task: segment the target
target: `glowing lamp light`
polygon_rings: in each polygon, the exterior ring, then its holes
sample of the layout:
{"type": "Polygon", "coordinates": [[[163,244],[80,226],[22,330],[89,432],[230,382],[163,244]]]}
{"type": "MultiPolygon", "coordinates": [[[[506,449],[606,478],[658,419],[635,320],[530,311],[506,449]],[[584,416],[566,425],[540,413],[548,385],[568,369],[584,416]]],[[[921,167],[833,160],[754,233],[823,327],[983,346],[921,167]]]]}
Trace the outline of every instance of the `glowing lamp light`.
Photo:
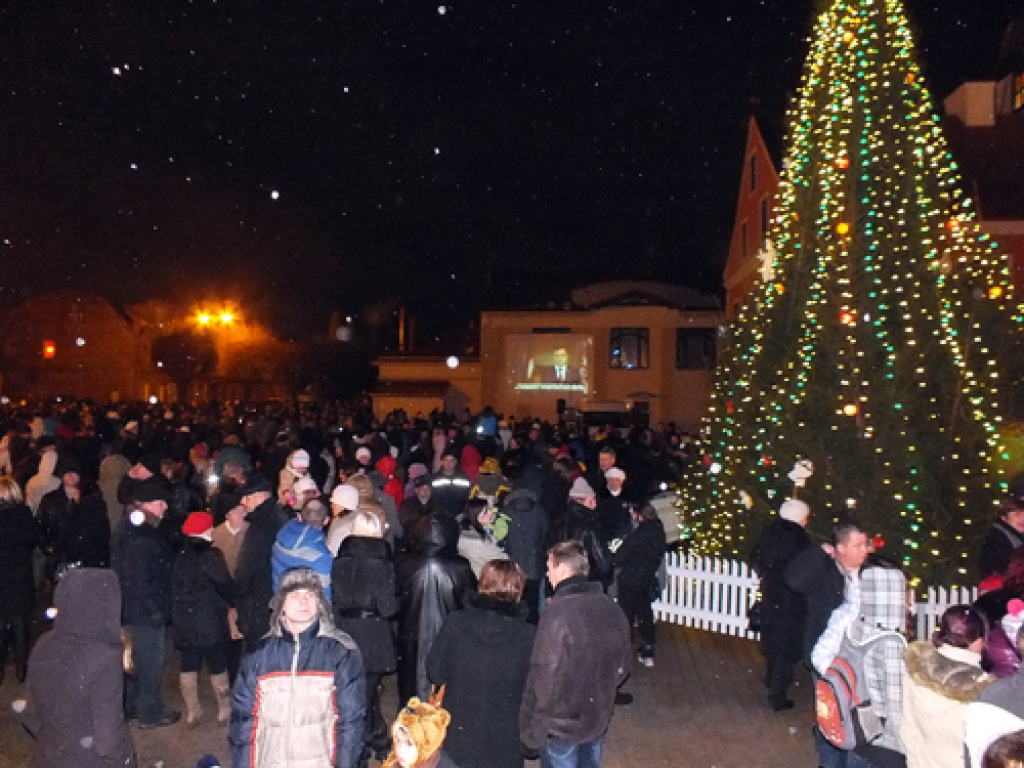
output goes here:
{"type": "Polygon", "coordinates": [[[840,236],[844,236],[848,234],[850,230],[850,225],[845,222],[839,222],[836,227],[836,231],[840,236]]]}
{"type": "Polygon", "coordinates": [[[1003,288],[997,285],[991,287],[988,292],[989,297],[993,299],[999,299],[1003,294],[1003,288]]]}
{"type": "Polygon", "coordinates": [[[197,317],[197,322],[201,325],[208,325],[211,323],[212,319],[211,315],[207,313],[200,313],[197,317]]]}
{"type": "Polygon", "coordinates": [[[448,357],[446,361],[446,364],[449,369],[454,369],[458,367],[460,362],[458,357],[453,355],[448,357]]]}
{"type": "Polygon", "coordinates": [[[158,403],[158,398],[154,395],[149,397],[148,402],[152,405],[154,405],[158,403]]]}
{"type": "Polygon", "coordinates": [[[219,319],[221,323],[227,325],[233,322],[235,318],[233,313],[226,311],[219,314],[219,319]]]}
{"type": "Polygon", "coordinates": [[[850,164],[850,159],[846,156],[841,156],[837,161],[837,167],[842,170],[849,168],[850,164]]]}
{"type": "Polygon", "coordinates": [[[44,359],[54,359],[56,352],[56,346],[54,341],[48,340],[44,341],[43,350],[43,355],[44,359]]]}
{"type": "Polygon", "coordinates": [[[843,414],[849,417],[852,417],[857,415],[859,411],[857,404],[853,403],[847,403],[843,408],[843,414]]]}

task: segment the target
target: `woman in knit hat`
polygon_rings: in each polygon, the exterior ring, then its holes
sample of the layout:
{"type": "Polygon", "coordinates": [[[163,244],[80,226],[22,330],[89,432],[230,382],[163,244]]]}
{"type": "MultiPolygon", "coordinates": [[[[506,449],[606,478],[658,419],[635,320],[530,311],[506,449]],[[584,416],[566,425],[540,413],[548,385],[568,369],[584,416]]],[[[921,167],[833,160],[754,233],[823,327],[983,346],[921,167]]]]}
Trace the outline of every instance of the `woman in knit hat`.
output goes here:
{"type": "Polygon", "coordinates": [[[204,659],[209,670],[218,710],[217,718],[219,725],[226,725],[230,715],[229,683],[227,669],[230,634],[228,622],[228,610],[233,584],[222,552],[212,546],[213,520],[208,512],[193,512],[187,518],[182,529],[185,539],[173,565],[172,584],[172,626],[175,643],[181,654],[180,686],[186,707],[186,726],[197,727],[203,714],[198,695],[198,675],[204,659]]]}
{"type": "Polygon", "coordinates": [[[785,585],[783,576],[789,563],[809,546],[809,539],[805,529],[810,513],[808,506],[800,500],[790,499],[783,503],[779,511],[779,516],[765,527],[750,557],[750,563],[760,578],[761,606],[761,651],[766,663],[765,686],[769,691],[769,702],[773,710],[781,711],[794,706],[788,697],[788,690],[793,680],[795,663],[801,658],[806,612],[803,599],[785,585]]]}

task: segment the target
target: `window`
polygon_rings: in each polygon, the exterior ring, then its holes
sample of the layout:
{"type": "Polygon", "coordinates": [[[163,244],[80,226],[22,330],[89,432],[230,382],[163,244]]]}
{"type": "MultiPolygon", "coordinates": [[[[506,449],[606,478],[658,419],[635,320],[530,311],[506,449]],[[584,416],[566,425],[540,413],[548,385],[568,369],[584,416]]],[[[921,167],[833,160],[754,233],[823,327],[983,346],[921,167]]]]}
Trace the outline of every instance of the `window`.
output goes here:
{"type": "Polygon", "coordinates": [[[752,155],[750,158],[750,171],[749,175],[750,179],[750,190],[753,191],[757,189],[758,181],[757,155],[752,155]]]}
{"type": "Polygon", "coordinates": [[[716,330],[709,328],[681,328],[677,330],[676,345],[676,368],[680,370],[713,370],[716,364],[716,330]]]}
{"type": "Polygon", "coordinates": [[[760,210],[761,228],[761,237],[760,239],[763,244],[768,239],[769,235],[769,223],[768,198],[766,197],[761,200],[760,210]]]}
{"type": "Polygon", "coordinates": [[[610,367],[614,369],[647,369],[649,365],[649,328],[612,328],[610,334],[610,367]]]}
{"type": "Polygon", "coordinates": [[[1013,95],[1013,105],[1014,111],[1024,108],[1024,74],[1019,74],[1014,76],[1013,95]]]}
{"type": "Polygon", "coordinates": [[[747,224],[745,221],[741,227],[741,257],[746,258],[749,252],[748,247],[748,231],[747,224]]]}

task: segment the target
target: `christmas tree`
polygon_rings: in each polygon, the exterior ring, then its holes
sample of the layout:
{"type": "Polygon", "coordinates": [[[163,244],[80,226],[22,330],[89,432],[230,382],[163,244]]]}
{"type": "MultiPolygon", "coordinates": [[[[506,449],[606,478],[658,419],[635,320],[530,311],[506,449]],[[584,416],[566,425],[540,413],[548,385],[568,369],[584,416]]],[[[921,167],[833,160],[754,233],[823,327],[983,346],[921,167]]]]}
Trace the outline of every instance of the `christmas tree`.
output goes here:
{"type": "Polygon", "coordinates": [[[1005,481],[997,470],[1014,378],[1005,372],[1017,352],[1021,323],[1005,257],[978,226],[970,197],[965,193],[915,57],[911,29],[899,0],[833,0],[820,6],[799,92],[791,108],[782,177],[759,284],[722,346],[713,399],[702,432],[703,461],[683,489],[687,534],[701,553],[738,557],[746,556],[758,531],[786,498],[797,495],[811,505],[813,528],[824,534],[841,512],[854,512],[869,532],[885,539],[884,553],[904,566],[917,583],[968,583],[977,550],[1005,481]]]}

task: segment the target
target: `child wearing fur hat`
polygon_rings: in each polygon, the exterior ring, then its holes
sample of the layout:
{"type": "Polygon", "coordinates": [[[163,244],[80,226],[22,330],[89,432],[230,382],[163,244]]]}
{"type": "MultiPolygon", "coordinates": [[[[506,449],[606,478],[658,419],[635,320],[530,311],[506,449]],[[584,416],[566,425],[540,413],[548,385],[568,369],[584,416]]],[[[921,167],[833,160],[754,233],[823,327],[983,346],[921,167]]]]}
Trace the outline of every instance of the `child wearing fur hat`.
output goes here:
{"type": "Polygon", "coordinates": [[[416,697],[411,698],[408,703],[399,713],[392,730],[393,748],[391,753],[382,765],[382,768],[457,768],[442,748],[450,720],[450,714],[441,707],[444,691],[443,687],[425,703],[416,697]]]}

